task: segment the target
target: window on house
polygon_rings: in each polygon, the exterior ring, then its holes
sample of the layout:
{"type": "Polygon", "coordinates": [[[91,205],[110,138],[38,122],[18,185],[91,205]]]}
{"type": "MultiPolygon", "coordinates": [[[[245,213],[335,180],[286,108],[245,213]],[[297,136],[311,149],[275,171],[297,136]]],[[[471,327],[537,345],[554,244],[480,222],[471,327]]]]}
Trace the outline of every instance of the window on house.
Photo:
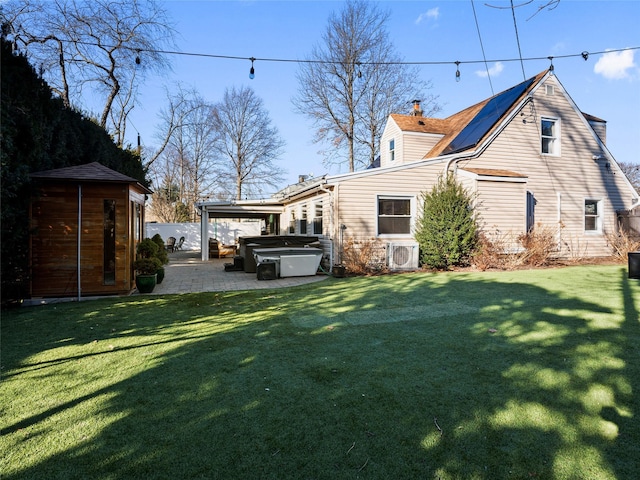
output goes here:
{"type": "Polygon", "coordinates": [[[395,159],[395,140],[393,139],[392,138],[389,142],[389,155],[390,161],[394,161],[395,159]]]}
{"type": "Polygon", "coordinates": [[[597,232],[601,231],[601,201],[593,199],[586,199],[584,213],[585,211],[585,231],[590,232],[597,232]]]}
{"type": "Polygon", "coordinates": [[[301,207],[301,213],[300,226],[299,233],[303,235],[307,235],[307,206],[308,205],[304,204],[301,207]]]}
{"type": "Polygon", "coordinates": [[[314,206],[313,229],[313,235],[323,235],[323,226],[322,222],[323,212],[323,205],[322,201],[317,201],[314,206]]]}
{"type": "Polygon", "coordinates": [[[541,120],[541,151],[543,154],[554,155],[559,155],[560,151],[559,119],[543,118],[541,120]]]}
{"type": "Polygon", "coordinates": [[[297,233],[295,231],[296,218],[295,213],[296,212],[292,211],[290,213],[290,219],[288,231],[289,234],[293,234],[297,233]]]}
{"type": "Polygon", "coordinates": [[[411,234],[411,200],[407,197],[378,197],[378,235],[393,234],[411,234]]]}

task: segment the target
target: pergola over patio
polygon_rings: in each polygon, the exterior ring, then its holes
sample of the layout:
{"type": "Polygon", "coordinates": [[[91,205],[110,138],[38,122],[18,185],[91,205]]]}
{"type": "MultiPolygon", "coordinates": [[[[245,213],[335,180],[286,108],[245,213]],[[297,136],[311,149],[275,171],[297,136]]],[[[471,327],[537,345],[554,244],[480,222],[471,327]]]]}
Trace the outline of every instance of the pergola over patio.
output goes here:
{"type": "Polygon", "coordinates": [[[248,200],[242,201],[224,202],[214,201],[197,203],[195,207],[199,209],[201,216],[201,259],[206,262],[209,257],[209,240],[208,223],[210,219],[234,218],[251,219],[261,219],[265,221],[265,226],[273,223],[275,232],[279,232],[280,216],[284,211],[284,207],[282,203],[276,200],[267,199],[267,200],[250,201],[248,200]]]}

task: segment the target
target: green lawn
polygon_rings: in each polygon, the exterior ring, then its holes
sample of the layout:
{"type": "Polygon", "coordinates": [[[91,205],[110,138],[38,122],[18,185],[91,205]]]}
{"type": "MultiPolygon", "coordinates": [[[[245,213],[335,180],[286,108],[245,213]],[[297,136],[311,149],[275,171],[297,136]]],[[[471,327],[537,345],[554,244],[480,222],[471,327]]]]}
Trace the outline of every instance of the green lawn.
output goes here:
{"type": "Polygon", "coordinates": [[[364,278],[329,279],[314,285],[290,289],[106,299],[17,309],[2,313],[2,356],[0,466],[1,479],[435,479],[640,479],[640,323],[640,281],[627,279],[626,265],[577,267],[494,273],[416,273],[364,278]]]}

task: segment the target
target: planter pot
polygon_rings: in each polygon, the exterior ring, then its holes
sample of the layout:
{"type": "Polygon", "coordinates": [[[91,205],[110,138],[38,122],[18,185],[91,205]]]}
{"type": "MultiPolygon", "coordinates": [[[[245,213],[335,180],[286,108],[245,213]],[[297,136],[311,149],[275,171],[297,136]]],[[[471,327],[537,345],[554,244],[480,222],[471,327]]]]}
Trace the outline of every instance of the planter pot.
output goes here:
{"type": "Polygon", "coordinates": [[[346,267],[342,265],[334,265],[332,269],[333,276],[338,278],[342,278],[345,277],[346,273],[346,267]]]}
{"type": "Polygon", "coordinates": [[[165,271],[164,267],[160,267],[162,268],[159,268],[156,274],[157,275],[157,279],[156,283],[157,285],[161,284],[165,276],[165,271]]]}
{"type": "Polygon", "coordinates": [[[157,281],[157,274],[151,275],[137,275],[135,281],[138,292],[142,294],[147,293],[152,293],[156,285],[157,281]]]}

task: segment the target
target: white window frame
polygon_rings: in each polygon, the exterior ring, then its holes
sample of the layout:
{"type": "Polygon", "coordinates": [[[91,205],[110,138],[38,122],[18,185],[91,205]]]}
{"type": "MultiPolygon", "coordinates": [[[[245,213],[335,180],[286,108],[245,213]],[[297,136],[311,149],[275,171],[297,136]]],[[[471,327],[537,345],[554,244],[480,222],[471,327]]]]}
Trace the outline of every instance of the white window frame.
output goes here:
{"type": "Polygon", "coordinates": [[[289,224],[287,227],[287,234],[291,235],[295,235],[297,233],[296,230],[296,212],[292,207],[289,212],[289,224]]]}
{"type": "Polygon", "coordinates": [[[586,234],[598,234],[602,233],[602,229],[603,221],[602,217],[603,215],[603,203],[602,199],[596,198],[588,198],[590,197],[584,199],[584,204],[583,219],[584,230],[586,234]],[[596,207],[596,213],[594,214],[587,212],[587,202],[591,203],[595,203],[596,207]],[[591,229],[587,228],[587,218],[595,218],[595,228],[591,229]]]}
{"type": "Polygon", "coordinates": [[[376,196],[375,207],[375,218],[376,236],[379,238],[412,238],[416,215],[415,204],[416,206],[415,196],[403,194],[380,194],[376,196]],[[380,218],[379,211],[379,204],[380,200],[408,200],[410,208],[409,223],[409,232],[405,233],[380,233],[379,222],[380,218]]]}
{"type": "Polygon", "coordinates": [[[312,207],[313,208],[312,229],[312,235],[323,235],[323,201],[319,200],[314,203],[312,207]],[[316,227],[319,222],[320,231],[316,231],[316,227]],[[319,219],[320,221],[316,221],[319,219]]]}
{"type": "Polygon", "coordinates": [[[396,161],[395,160],[395,139],[393,138],[389,140],[389,158],[390,162],[396,161]]]}
{"type": "Polygon", "coordinates": [[[542,155],[555,156],[560,156],[561,148],[561,126],[559,118],[549,117],[541,117],[540,130],[540,146],[542,155]],[[553,134],[550,136],[544,135],[543,122],[553,122],[553,134]],[[544,139],[550,140],[550,151],[546,152],[544,150],[544,139]]]}
{"type": "Polygon", "coordinates": [[[306,202],[300,206],[300,215],[299,226],[297,229],[299,234],[306,235],[308,231],[308,206],[306,202]]]}

